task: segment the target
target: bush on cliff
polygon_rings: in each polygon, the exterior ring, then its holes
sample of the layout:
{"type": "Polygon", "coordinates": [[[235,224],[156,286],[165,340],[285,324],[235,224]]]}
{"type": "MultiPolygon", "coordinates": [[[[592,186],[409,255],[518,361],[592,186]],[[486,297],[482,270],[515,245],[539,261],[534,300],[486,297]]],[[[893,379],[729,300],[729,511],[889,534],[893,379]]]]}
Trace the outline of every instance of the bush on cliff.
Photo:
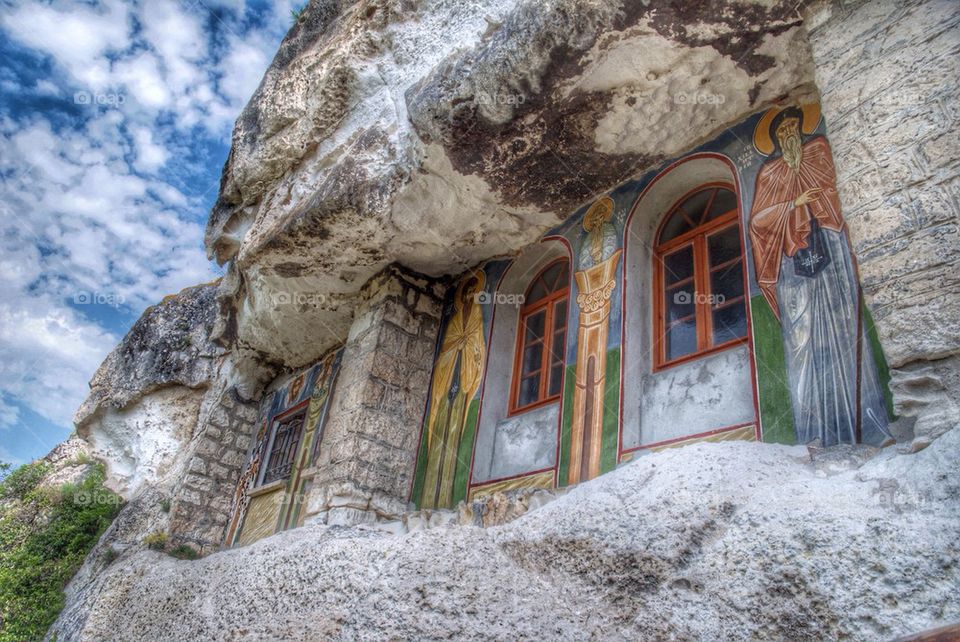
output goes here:
{"type": "Polygon", "coordinates": [[[87,465],[87,472],[78,483],[57,486],[42,483],[53,468],[44,461],[22,466],[6,475],[0,485],[0,642],[8,642],[41,639],[63,606],[65,598],[63,589],[120,509],[120,498],[104,487],[104,470],[101,464],[87,465]]]}

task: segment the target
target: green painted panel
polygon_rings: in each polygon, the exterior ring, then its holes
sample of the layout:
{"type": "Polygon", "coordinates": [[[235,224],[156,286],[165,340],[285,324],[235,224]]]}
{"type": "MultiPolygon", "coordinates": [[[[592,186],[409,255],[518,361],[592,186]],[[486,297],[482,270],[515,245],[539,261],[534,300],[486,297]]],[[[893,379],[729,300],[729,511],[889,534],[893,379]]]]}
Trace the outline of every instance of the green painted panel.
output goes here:
{"type": "Polygon", "coordinates": [[[426,417],[422,429],[421,442],[417,458],[417,463],[411,499],[419,509],[426,474],[427,444],[427,428],[426,423],[429,417],[426,417]]]}
{"type": "Polygon", "coordinates": [[[573,415],[573,401],[576,378],[576,367],[574,363],[566,367],[563,400],[563,412],[561,422],[561,429],[558,474],[558,486],[566,486],[568,477],[573,415]]]}
{"type": "Polygon", "coordinates": [[[479,411],[479,399],[474,399],[468,409],[464,431],[459,444],[452,497],[454,507],[461,501],[466,499],[467,495],[472,458],[479,411]]]}
{"type": "Polygon", "coordinates": [[[763,295],[758,295],[751,299],[753,333],[759,396],[760,416],[763,441],[795,445],[796,437],[781,328],[780,324],[763,295]]]}
{"type": "Polygon", "coordinates": [[[621,355],[619,347],[608,351],[606,361],[604,400],[604,414],[602,430],[601,461],[601,474],[616,468],[619,433],[620,391],[620,367],[621,355]]]}

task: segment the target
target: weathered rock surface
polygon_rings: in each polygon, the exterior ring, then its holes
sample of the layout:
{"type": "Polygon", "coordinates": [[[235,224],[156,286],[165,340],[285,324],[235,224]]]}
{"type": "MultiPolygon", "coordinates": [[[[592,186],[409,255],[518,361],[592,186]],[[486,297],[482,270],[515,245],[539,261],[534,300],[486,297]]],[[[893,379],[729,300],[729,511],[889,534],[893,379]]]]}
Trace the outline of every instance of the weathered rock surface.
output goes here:
{"type": "Polygon", "coordinates": [[[206,240],[210,256],[232,265],[220,291],[224,313],[223,336],[292,368],[307,364],[344,339],[359,290],[370,277],[393,261],[430,276],[458,273],[484,259],[520,249],[567,216],[582,202],[670,155],[685,150],[776,98],[811,93],[813,74],[797,2],[725,0],[695,3],[602,1],[452,0],[345,2],[314,0],[288,35],[256,93],[237,123],[219,198],[208,224],[206,240]]]}
{"type": "Polygon", "coordinates": [[[960,617],[960,430],[951,430],[919,454],[905,455],[888,448],[864,463],[814,465],[805,448],[737,442],[698,445],[651,454],[572,491],[506,525],[489,528],[453,527],[392,536],[372,529],[311,526],[270,537],[254,545],[186,563],[152,551],[127,554],[81,588],[51,631],[61,639],[259,639],[615,639],[886,639],[960,617]]]}
{"type": "Polygon", "coordinates": [[[87,424],[96,413],[107,408],[122,409],[138,398],[165,386],[178,385],[194,388],[205,386],[214,374],[218,359],[226,352],[209,339],[217,316],[216,298],[217,282],[188,288],[176,295],[168,296],[160,303],[145,310],[123,340],[108,356],[95,373],[90,383],[91,393],[75,414],[74,420],[82,434],[87,424]]]}
{"type": "Polygon", "coordinates": [[[211,340],[211,333],[217,318],[217,287],[216,283],[189,288],[146,310],[119,345],[110,354],[93,376],[90,394],[76,414],[77,433],[90,445],[91,453],[107,465],[107,486],[129,499],[144,482],[155,483],[174,475],[185,465],[184,448],[194,434],[205,390],[216,375],[226,351],[211,340]]]}

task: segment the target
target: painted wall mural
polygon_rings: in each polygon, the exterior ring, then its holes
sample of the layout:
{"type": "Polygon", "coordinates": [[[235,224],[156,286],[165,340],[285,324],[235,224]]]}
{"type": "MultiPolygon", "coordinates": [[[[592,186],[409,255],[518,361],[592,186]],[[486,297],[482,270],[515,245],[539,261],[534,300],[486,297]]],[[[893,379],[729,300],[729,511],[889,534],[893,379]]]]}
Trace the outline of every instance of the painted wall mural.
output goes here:
{"type": "Polygon", "coordinates": [[[490,261],[465,275],[450,295],[423,430],[412,499],[419,507],[451,507],[462,500],[498,490],[563,486],[595,477],[644,452],[699,441],[751,439],[785,443],[883,443],[891,413],[886,364],[859,287],[856,263],[839,203],[831,151],[818,104],[797,106],[786,105],[753,115],[703,146],[593,200],[512,260],[490,261]],[[519,316],[503,306],[523,304],[505,300],[507,274],[512,293],[521,292],[511,266],[531,280],[556,257],[559,242],[572,266],[567,325],[564,354],[562,395],[542,406],[509,411],[506,391],[518,373],[505,370],[499,351],[514,349],[503,333],[517,337],[519,316]],[[690,296],[709,332],[734,302],[739,307],[738,330],[723,341],[707,340],[682,359],[654,359],[665,314],[681,323],[687,302],[656,310],[661,263],[681,255],[655,249],[661,223],[687,199],[701,187],[704,195],[723,193],[727,199],[714,215],[708,202],[688,240],[678,231],[678,247],[689,243],[690,296]],[[551,468],[543,469],[547,444],[556,449],[551,468]],[[498,479],[491,470],[517,471],[498,479]]]}
{"type": "Polygon", "coordinates": [[[420,487],[416,491],[417,505],[427,508],[451,506],[455,496],[462,498],[463,492],[462,483],[457,483],[469,469],[469,446],[461,453],[468,416],[475,425],[476,408],[472,403],[479,391],[486,353],[483,314],[479,304],[486,285],[486,273],[478,270],[462,280],[456,289],[452,312],[447,319],[442,342],[435,363],[424,437],[425,450],[421,469],[416,477],[420,487]]]}
{"type": "Polygon", "coordinates": [[[315,365],[286,379],[265,395],[261,403],[258,430],[252,443],[246,466],[238,481],[231,506],[231,517],[224,540],[225,545],[245,545],[279,531],[302,525],[304,500],[312,478],[312,467],[322,447],[323,434],[344,350],[339,349],[329,353],[315,365]],[[268,465],[279,471],[276,479],[269,475],[268,465]]]}
{"type": "Polygon", "coordinates": [[[890,436],[874,358],[864,350],[867,340],[855,264],[840,206],[831,151],[826,138],[819,135],[803,140],[803,134],[812,134],[820,119],[818,104],[800,107],[770,109],[757,123],[753,140],[759,153],[770,156],[757,175],[754,200],[749,221],[750,238],[759,290],[781,325],[796,435],[800,444],[818,440],[823,445],[863,442],[878,444],[890,436]]]}
{"type": "Polygon", "coordinates": [[[600,474],[603,419],[606,413],[605,393],[607,355],[610,323],[611,298],[617,284],[615,277],[621,254],[615,228],[610,222],[614,209],[614,201],[608,197],[603,197],[591,206],[584,217],[577,271],[575,276],[578,292],[576,301],[580,310],[577,340],[573,413],[566,483],[572,484],[595,477],[600,474]]]}

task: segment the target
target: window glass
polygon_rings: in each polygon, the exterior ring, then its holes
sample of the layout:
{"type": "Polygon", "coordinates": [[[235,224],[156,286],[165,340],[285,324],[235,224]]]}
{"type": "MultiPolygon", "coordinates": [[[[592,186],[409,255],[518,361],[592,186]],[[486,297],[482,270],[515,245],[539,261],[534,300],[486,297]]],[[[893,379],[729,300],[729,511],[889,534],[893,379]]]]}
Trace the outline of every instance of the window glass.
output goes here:
{"type": "Polygon", "coordinates": [[[280,422],[275,428],[275,433],[263,479],[264,484],[287,478],[290,474],[302,435],[304,415],[302,413],[280,422]]]}
{"type": "Polygon", "coordinates": [[[559,396],[562,391],[567,314],[569,267],[567,261],[558,261],[546,267],[530,284],[520,313],[522,333],[518,340],[518,371],[514,373],[514,392],[511,410],[516,411],[559,396]]]}
{"type": "Polygon", "coordinates": [[[660,337],[655,361],[659,366],[702,353],[746,337],[746,302],[741,239],[736,196],[733,191],[720,185],[695,191],[673,207],[662,225],[655,253],[660,266],[657,286],[659,302],[656,323],[660,337]]]}

